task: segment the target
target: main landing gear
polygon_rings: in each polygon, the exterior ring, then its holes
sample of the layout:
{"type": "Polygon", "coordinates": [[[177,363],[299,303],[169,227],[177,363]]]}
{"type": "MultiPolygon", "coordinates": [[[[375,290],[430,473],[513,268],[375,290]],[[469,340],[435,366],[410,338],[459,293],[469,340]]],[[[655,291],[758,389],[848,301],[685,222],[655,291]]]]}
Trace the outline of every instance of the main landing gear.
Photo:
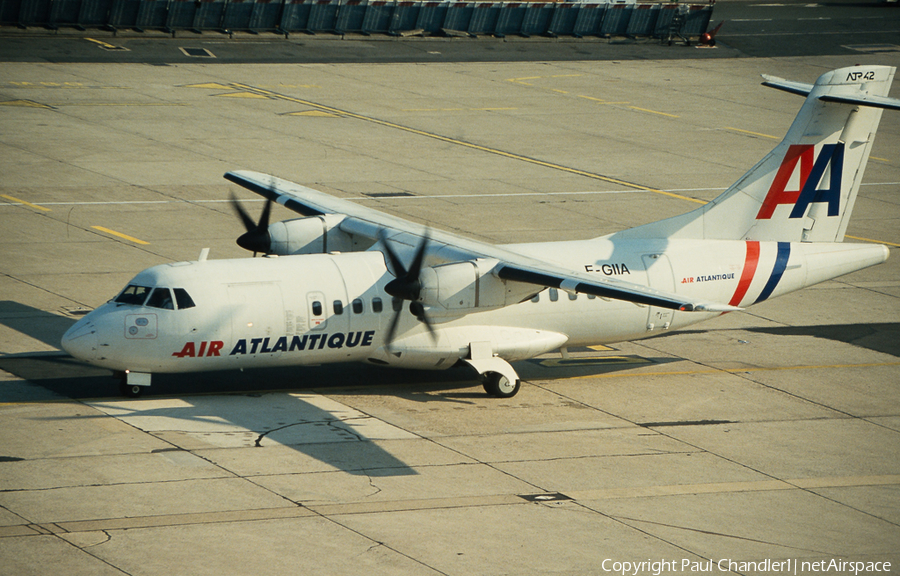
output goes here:
{"type": "Polygon", "coordinates": [[[499,398],[510,398],[516,395],[520,388],[521,382],[517,378],[512,380],[507,376],[498,372],[486,372],[482,377],[484,390],[491,396],[499,398]]]}
{"type": "Polygon", "coordinates": [[[510,364],[505,360],[493,355],[490,342],[477,343],[473,341],[470,345],[470,358],[462,359],[478,372],[482,379],[484,390],[491,396],[499,398],[511,398],[519,392],[521,382],[518,375],[510,364]]]}

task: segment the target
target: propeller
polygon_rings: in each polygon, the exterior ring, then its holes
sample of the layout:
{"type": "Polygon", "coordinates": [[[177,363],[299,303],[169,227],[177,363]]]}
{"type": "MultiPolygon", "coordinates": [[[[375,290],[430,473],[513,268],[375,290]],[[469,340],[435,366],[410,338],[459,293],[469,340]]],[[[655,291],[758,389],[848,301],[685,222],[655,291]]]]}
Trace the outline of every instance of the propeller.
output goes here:
{"type": "MultiPolygon", "coordinates": [[[[425,312],[424,305],[418,301],[421,294],[420,272],[429,240],[428,231],[424,234],[409,268],[405,266],[392,248],[383,229],[382,229],[379,233],[379,238],[383,244],[395,276],[385,287],[385,292],[396,300],[410,300],[409,310],[416,318],[426,326],[432,338],[436,341],[436,335],[432,323],[425,312]]],[[[396,311],[388,328],[386,337],[387,349],[391,347],[403,307],[394,306],[396,311]]]]}
{"type": "Polygon", "coordinates": [[[267,200],[258,223],[254,221],[243,208],[233,193],[231,194],[231,205],[241,220],[246,230],[236,241],[239,246],[254,253],[254,257],[259,252],[268,253],[271,247],[271,243],[268,229],[272,200],[267,200]]]}

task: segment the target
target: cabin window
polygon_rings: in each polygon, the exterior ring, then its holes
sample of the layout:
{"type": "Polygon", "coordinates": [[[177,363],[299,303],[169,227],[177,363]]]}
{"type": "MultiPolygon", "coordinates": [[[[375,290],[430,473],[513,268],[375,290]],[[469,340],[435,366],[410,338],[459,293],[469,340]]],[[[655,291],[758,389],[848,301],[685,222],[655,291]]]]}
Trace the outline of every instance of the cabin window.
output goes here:
{"type": "Polygon", "coordinates": [[[195,306],[195,304],[185,289],[179,288],[174,288],[173,291],[178,309],[184,309],[191,308],[195,306]]]}
{"type": "Polygon", "coordinates": [[[335,315],[342,315],[344,309],[342,301],[336,299],[333,303],[333,310],[335,315]]]}
{"type": "Polygon", "coordinates": [[[321,301],[313,301],[311,305],[311,309],[314,317],[321,317],[323,312],[323,307],[321,301]]]}
{"type": "Polygon", "coordinates": [[[532,299],[531,297],[531,302],[536,303],[538,303],[540,300],[540,293],[537,293],[532,299]]]}
{"type": "Polygon", "coordinates": [[[372,311],[375,313],[381,313],[383,309],[383,303],[381,298],[375,297],[372,301],[372,311]]]}
{"type": "Polygon", "coordinates": [[[402,303],[403,303],[402,299],[398,298],[392,298],[392,307],[395,312],[399,312],[402,308],[402,303]]]}
{"type": "Polygon", "coordinates": [[[577,300],[578,296],[578,294],[576,293],[568,293],[568,296],[569,300],[573,301],[577,300]]]}
{"type": "Polygon", "coordinates": [[[550,288],[549,291],[549,298],[551,302],[557,302],[559,298],[558,289],[554,288],[550,288]]]}
{"type": "Polygon", "coordinates": [[[360,314],[363,312],[364,306],[363,308],[363,303],[361,299],[354,299],[352,302],[352,309],[354,314],[360,314]]]}
{"type": "Polygon", "coordinates": [[[170,310],[174,309],[174,301],[170,291],[168,288],[156,287],[146,302],[146,306],[151,307],[170,310]]]}
{"type": "Polygon", "coordinates": [[[114,299],[115,303],[138,305],[142,305],[146,299],[151,289],[150,287],[135,285],[129,285],[114,299]]]}
{"type": "Polygon", "coordinates": [[[596,298],[596,296],[592,294],[588,294],[587,297],[590,300],[592,300],[596,298]]]}

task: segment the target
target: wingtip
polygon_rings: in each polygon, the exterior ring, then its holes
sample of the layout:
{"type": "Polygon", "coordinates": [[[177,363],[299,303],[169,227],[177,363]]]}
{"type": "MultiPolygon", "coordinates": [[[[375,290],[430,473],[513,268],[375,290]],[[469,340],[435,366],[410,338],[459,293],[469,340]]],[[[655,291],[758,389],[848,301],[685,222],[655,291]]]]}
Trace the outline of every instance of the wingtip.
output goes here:
{"type": "Polygon", "coordinates": [[[723,313],[728,312],[742,311],[745,308],[723,304],[699,304],[694,306],[694,311],[723,313]]]}

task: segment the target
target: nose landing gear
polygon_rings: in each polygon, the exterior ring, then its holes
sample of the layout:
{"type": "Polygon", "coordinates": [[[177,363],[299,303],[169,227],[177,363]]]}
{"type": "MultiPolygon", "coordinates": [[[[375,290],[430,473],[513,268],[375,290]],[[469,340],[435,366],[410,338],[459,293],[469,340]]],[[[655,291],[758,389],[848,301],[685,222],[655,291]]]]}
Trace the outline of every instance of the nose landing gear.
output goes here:
{"type": "Polygon", "coordinates": [[[119,386],[120,393],[125,397],[130,398],[136,398],[141,396],[144,387],[137,385],[130,385],[123,381],[119,386]]]}
{"type": "Polygon", "coordinates": [[[151,378],[151,374],[145,373],[132,372],[127,370],[123,372],[116,372],[114,375],[120,380],[119,387],[120,392],[124,397],[131,398],[136,398],[141,396],[144,388],[150,386],[151,378]]]}

